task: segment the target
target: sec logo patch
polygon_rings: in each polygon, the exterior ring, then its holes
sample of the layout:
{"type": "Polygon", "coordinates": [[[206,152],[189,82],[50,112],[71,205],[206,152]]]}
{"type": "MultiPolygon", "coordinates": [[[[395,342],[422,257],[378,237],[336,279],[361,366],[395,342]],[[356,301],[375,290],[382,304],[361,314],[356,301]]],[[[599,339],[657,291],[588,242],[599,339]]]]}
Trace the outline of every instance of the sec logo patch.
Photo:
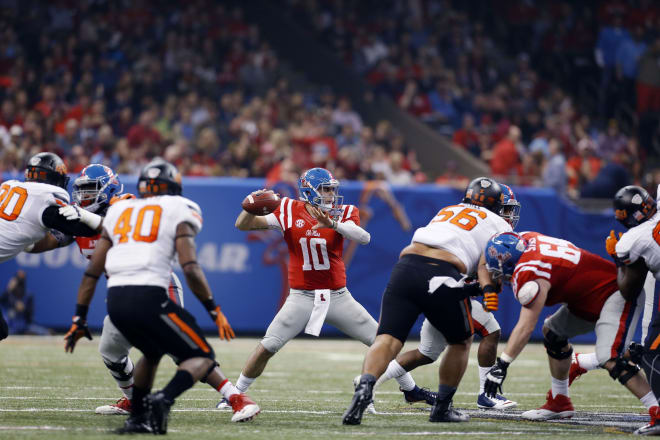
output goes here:
{"type": "Polygon", "coordinates": [[[300,228],[304,227],[305,223],[305,221],[301,219],[297,219],[295,223],[298,228],[300,228]]]}

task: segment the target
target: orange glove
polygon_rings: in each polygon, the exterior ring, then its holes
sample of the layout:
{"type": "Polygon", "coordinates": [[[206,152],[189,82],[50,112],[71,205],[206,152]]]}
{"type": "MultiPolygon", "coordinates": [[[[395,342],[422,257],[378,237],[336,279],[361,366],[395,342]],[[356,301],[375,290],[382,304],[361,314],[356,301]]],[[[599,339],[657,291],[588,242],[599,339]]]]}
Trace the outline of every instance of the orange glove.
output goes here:
{"type": "Polygon", "coordinates": [[[486,285],[483,290],[483,301],[484,309],[488,312],[498,311],[499,301],[499,297],[497,292],[495,286],[491,285],[486,285]]]}
{"type": "Polygon", "coordinates": [[[616,249],[616,245],[623,234],[620,231],[618,239],[616,236],[614,230],[611,230],[610,234],[609,235],[606,239],[606,250],[609,255],[616,260],[617,258],[616,249]]]}
{"type": "Polygon", "coordinates": [[[225,339],[228,341],[235,337],[235,334],[228,321],[226,317],[222,312],[220,306],[216,306],[216,308],[209,312],[212,318],[217,326],[219,331],[219,335],[220,339],[225,339]]]}
{"type": "Polygon", "coordinates": [[[91,334],[87,326],[86,320],[81,318],[80,316],[73,316],[73,323],[70,329],[67,333],[64,338],[65,342],[65,352],[69,352],[73,353],[76,344],[78,340],[84,336],[90,340],[92,340],[91,334]]]}

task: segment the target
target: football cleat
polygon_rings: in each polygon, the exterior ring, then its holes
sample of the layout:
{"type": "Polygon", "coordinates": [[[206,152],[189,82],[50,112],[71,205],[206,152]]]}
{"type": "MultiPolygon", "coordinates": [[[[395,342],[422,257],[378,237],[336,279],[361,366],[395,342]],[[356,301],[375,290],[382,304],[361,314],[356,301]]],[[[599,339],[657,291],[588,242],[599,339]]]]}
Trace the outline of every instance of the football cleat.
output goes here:
{"type": "Polygon", "coordinates": [[[517,406],[517,402],[511,401],[501,395],[497,394],[494,396],[489,396],[485,393],[481,393],[478,397],[477,404],[478,408],[482,409],[505,410],[513,408],[517,406]]]}
{"type": "Polygon", "coordinates": [[[127,434],[148,433],[152,433],[152,430],[148,422],[146,413],[139,416],[129,416],[126,420],[123,427],[116,430],[115,433],[120,435],[127,434]]]}
{"type": "Polygon", "coordinates": [[[554,397],[552,396],[552,392],[548,391],[546,403],[541,407],[537,409],[524,412],[521,415],[522,418],[529,420],[543,421],[548,420],[570,418],[574,415],[574,408],[569,397],[560,394],[554,397]]]}
{"type": "Polygon", "coordinates": [[[233,415],[231,419],[232,422],[246,422],[251,420],[260,413],[260,407],[245,394],[241,393],[242,394],[234,394],[229,397],[229,402],[233,411],[233,415]]]}
{"type": "Polygon", "coordinates": [[[650,418],[650,422],[648,424],[641,427],[634,432],[634,434],[639,435],[660,435],[660,409],[658,406],[654,406],[649,409],[650,418]]]}
{"type": "Polygon", "coordinates": [[[121,398],[114,404],[100,406],[95,409],[95,414],[108,415],[129,415],[131,412],[131,402],[125,396],[121,398]]]}
{"type": "MultiPolygon", "coordinates": [[[[372,389],[372,398],[371,402],[367,405],[366,411],[371,414],[377,414],[377,412],[375,408],[373,396],[375,393],[372,389]]],[[[354,389],[357,389],[357,387],[360,381],[361,375],[357,375],[353,380],[354,389]]]]}
{"type": "Polygon", "coordinates": [[[231,409],[231,405],[227,399],[223,397],[217,404],[216,407],[216,409],[224,410],[228,410],[231,409]]]}
{"type": "Polygon", "coordinates": [[[373,400],[373,389],[376,379],[369,375],[364,375],[370,377],[368,378],[361,379],[357,386],[351,403],[349,407],[343,415],[342,423],[345,425],[357,425],[361,424],[361,420],[364,412],[373,400]]]}
{"type": "Polygon", "coordinates": [[[148,422],[151,429],[154,434],[167,434],[167,426],[170,409],[174,402],[166,399],[162,391],[154,394],[150,394],[145,397],[145,402],[148,409],[148,422]]]}
{"type": "Polygon", "coordinates": [[[573,381],[577,379],[582,375],[589,371],[580,366],[576,356],[580,353],[573,353],[569,373],[569,387],[573,382],[573,381]]]}
{"type": "Polygon", "coordinates": [[[416,385],[411,391],[406,391],[400,388],[400,390],[404,395],[405,402],[411,404],[418,402],[424,402],[429,405],[434,405],[437,397],[437,393],[431,391],[427,388],[421,388],[416,385]]]}
{"type": "Polygon", "coordinates": [[[453,401],[450,399],[442,401],[436,401],[431,410],[431,413],[429,419],[430,422],[466,422],[470,419],[468,415],[461,413],[453,408],[453,401]]]}

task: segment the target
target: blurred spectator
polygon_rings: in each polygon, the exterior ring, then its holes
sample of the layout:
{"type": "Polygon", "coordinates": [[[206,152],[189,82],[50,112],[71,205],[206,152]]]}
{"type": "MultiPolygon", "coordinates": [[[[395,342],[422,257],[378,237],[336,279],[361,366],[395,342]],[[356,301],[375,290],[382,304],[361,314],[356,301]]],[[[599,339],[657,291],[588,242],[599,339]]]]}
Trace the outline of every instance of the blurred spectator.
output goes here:
{"type": "Polygon", "coordinates": [[[474,155],[478,157],[480,155],[479,140],[478,132],[475,129],[475,121],[473,115],[467,112],[463,117],[463,123],[461,129],[455,131],[453,135],[453,144],[467,150],[474,155]]]}
{"type": "Polygon", "coordinates": [[[624,186],[631,184],[631,180],[630,175],[624,167],[614,162],[607,162],[607,160],[595,178],[591,181],[586,183],[580,190],[580,196],[587,198],[601,198],[612,199],[617,191],[624,186]]]}
{"type": "Polygon", "coordinates": [[[567,181],[566,160],[563,154],[561,144],[557,139],[554,138],[549,141],[549,154],[544,167],[542,176],[543,186],[554,189],[558,194],[562,195],[566,193],[567,181]]]}
{"type": "Polygon", "coordinates": [[[652,44],[642,56],[639,62],[638,68],[639,72],[637,86],[637,110],[639,114],[643,115],[648,112],[656,112],[660,111],[660,36],[657,36],[652,44]]]}
{"type": "Polygon", "coordinates": [[[613,160],[627,149],[627,139],[619,130],[618,124],[616,120],[610,120],[608,125],[607,132],[599,136],[598,143],[598,155],[603,158],[609,160],[613,160]]]}
{"type": "Polygon", "coordinates": [[[490,162],[491,171],[494,176],[505,176],[518,175],[522,174],[520,157],[518,151],[520,140],[520,129],[515,126],[511,126],[508,131],[508,135],[493,146],[493,156],[490,162]]]}
{"type": "Polygon", "coordinates": [[[6,319],[9,329],[9,333],[15,335],[19,334],[46,335],[52,333],[50,330],[33,322],[34,310],[34,300],[33,295],[26,291],[26,275],[23,270],[19,270],[9,281],[6,289],[0,297],[0,306],[6,319]]]}
{"type": "Polygon", "coordinates": [[[587,183],[592,181],[598,174],[602,165],[602,160],[596,154],[596,147],[592,140],[588,138],[583,138],[578,143],[577,149],[578,153],[569,159],[567,165],[568,187],[570,196],[575,198],[579,197],[579,189],[587,183]]]}

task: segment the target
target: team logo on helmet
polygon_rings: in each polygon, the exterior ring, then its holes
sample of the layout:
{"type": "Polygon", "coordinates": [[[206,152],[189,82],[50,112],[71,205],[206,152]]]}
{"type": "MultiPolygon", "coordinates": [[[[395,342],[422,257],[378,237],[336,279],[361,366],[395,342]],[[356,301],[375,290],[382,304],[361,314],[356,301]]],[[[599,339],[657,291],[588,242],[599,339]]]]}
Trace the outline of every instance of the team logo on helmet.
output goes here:
{"type": "Polygon", "coordinates": [[[31,166],[38,166],[41,161],[41,157],[39,157],[35,156],[30,159],[29,164],[31,166]]]}
{"type": "Polygon", "coordinates": [[[158,168],[152,168],[147,170],[147,176],[150,178],[157,178],[159,175],[161,170],[158,168]]]}
{"type": "Polygon", "coordinates": [[[484,180],[486,179],[482,180],[481,180],[480,184],[482,188],[487,188],[491,186],[491,182],[488,180],[484,180]]]}
{"type": "MultiPolygon", "coordinates": [[[[490,257],[495,258],[501,263],[503,263],[507,261],[511,258],[511,254],[508,251],[502,254],[498,252],[496,248],[493,246],[489,246],[488,251],[490,257]]],[[[522,252],[524,250],[524,242],[523,244],[523,249],[517,249],[522,252]]]]}
{"type": "Polygon", "coordinates": [[[642,203],[643,200],[640,194],[636,194],[632,197],[631,202],[632,203],[638,205],[642,203]]]}

